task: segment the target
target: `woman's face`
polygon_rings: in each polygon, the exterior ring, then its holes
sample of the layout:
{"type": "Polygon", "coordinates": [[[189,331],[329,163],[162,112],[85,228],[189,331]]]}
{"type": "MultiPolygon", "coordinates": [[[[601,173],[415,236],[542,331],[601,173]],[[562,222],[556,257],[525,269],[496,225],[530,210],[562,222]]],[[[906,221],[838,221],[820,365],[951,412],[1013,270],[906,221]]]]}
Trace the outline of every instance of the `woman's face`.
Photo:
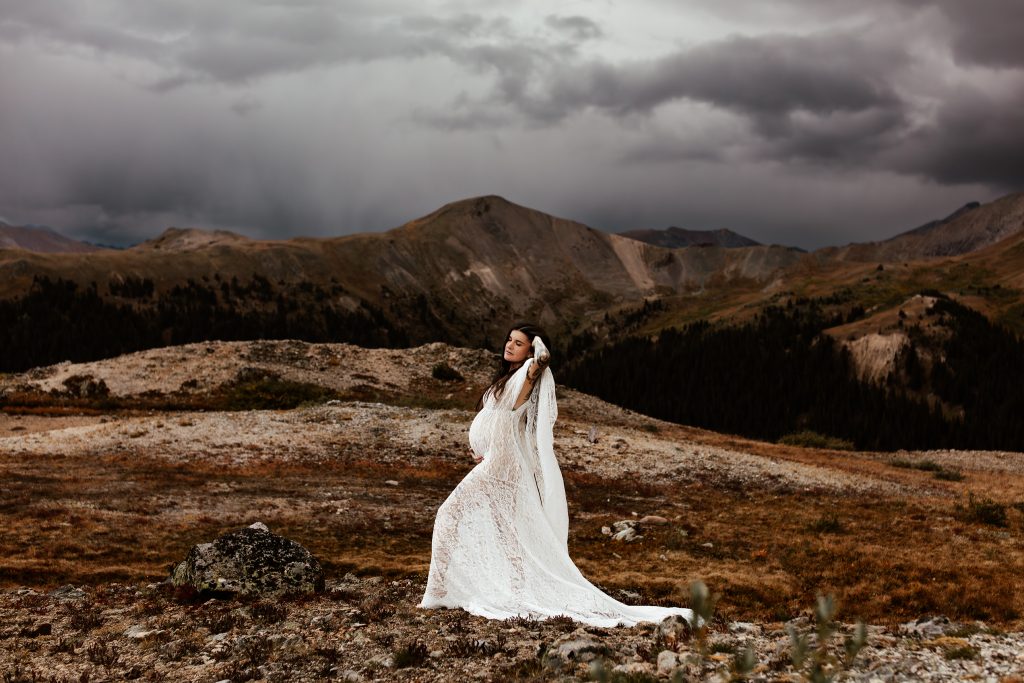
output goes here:
{"type": "Polygon", "coordinates": [[[504,360],[513,364],[522,363],[532,354],[532,346],[530,341],[526,334],[518,330],[512,330],[505,342],[504,355],[504,360]]]}

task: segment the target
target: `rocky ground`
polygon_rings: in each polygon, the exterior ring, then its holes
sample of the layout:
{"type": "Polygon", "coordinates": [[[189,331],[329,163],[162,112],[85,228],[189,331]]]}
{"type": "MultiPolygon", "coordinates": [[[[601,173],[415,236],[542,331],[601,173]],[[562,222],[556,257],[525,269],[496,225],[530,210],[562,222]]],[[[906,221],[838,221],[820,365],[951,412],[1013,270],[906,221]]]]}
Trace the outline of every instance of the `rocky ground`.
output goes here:
{"type": "MultiPolygon", "coordinates": [[[[790,629],[801,635],[815,631],[806,615],[784,623],[722,622],[714,625],[702,646],[679,622],[614,629],[586,627],[567,619],[490,621],[458,611],[424,611],[416,608],[422,586],[418,581],[347,575],[329,583],[325,594],[314,598],[190,603],[162,585],[84,587],[63,586],[46,594],[27,588],[6,592],[0,600],[2,664],[6,681],[150,680],[214,681],[383,680],[438,681],[465,680],[728,680],[737,673],[737,659],[750,650],[753,666],[745,680],[804,680],[811,667],[793,668],[790,629]]],[[[941,681],[964,680],[1020,681],[1024,665],[1024,635],[991,629],[980,623],[960,624],[932,617],[890,627],[868,626],[868,642],[841,678],[856,681],[941,681]]],[[[842,643],[852,635],[853,627],[841,625],[827,646],[837,662],[843,658],[842,643]]]]}
{"type": "MultiPolygon", "coordinates": [[[[7,680],[453,680],[583,680],[724,679],[749,647],[753,653],[753,680],[800,680],[809,669],[792,667],[789,626],[801,633],[813,631],[811,608],[818,593],[836,593],[842,621],[867,620],[869,641],[854,661],[849,680],[1017,680],[1024,667],[1020,583],[1024,560],[1024,454],[964,452],[844,453],[765,444],[656,421],[561,387],[555,437],[570,502],[570,549],[582,571],[625,602],[686,605],[691,581],[702,578],[720,598],[704,644],[674,624],[598,630],[565,620],[493,622],[455,611],[417,610],[429,557],[432,512],[471,466],[466,439],[473,403],[487,381],[493,359],[484,352],[433,345],[402,351],[285,342],[213,343],[149,351],[95,363],[58,365],[0,379],[0,674],[7,680]],[[327,592],[311,598],[200,601],[161,582],[192,545],[259,520],[310,549],[324,563],[327,592]],[[295,406],[263,407],[264,391],[296,395],[295,406]],[[612,541],[612,533],[627,526],[635,531],[612,541]]],[[[840,655],[850,624],[832,638],[831,652],[840,655]]]]}

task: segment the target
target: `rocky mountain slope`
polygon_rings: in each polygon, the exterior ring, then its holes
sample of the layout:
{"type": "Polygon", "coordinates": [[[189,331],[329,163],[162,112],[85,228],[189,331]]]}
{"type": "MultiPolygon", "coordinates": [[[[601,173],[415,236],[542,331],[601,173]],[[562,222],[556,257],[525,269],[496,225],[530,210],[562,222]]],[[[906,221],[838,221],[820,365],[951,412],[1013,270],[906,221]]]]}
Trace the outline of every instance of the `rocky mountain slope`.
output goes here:
{"type": "Polygon", "coordinates": [[[36,226],[13,226],[0,221],[0,250],[15,249],[41,253],[88,253],[100,251],[104,248],[83,242],[70,239],[48,228],[36,226]]]}
{"type": "Polygon", "coordinates": [[[987,204],[969,203],[943,219],[934,221],[883,241],[826,248],[815,253],[828,259],[881,262],[894,262],[963,255],[991,246],[1024,230],[1024,192],[1008,195],[987,204]]]}

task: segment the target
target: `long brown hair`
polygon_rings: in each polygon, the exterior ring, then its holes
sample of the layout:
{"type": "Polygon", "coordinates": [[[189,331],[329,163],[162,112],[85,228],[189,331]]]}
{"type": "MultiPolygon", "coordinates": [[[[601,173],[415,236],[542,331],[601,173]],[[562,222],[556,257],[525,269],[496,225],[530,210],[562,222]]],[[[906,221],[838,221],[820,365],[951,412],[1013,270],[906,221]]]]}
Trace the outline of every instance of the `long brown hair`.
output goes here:
{"type": "MultiPolygon", "coordinates": [[[[496,398],[500,396],[509,378],[514,374],[511,368],[512,364],[504,358],[504,352],[499,355],[499,365],[491,384],[482,394],[477,404],[477,410],[482,409],[484,400],[488,392],[492,392],[496,398]]],[[[513,331],[519,331],[526,335],[532,344],[535,337],[539,336],[546,346],[550,349],[551,347],[548,335],[542,328],[530,322],[518,321],[511,326],[501,342],[502,349],[513,331]]]]}

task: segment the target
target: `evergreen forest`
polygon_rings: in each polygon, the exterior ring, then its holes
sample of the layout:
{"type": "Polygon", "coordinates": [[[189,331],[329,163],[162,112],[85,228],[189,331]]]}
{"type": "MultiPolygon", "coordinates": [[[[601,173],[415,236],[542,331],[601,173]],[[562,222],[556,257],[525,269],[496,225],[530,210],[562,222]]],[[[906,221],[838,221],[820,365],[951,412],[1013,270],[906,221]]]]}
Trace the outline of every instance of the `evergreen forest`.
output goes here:
{"type": "Polygon", "coordinates": [[[130,278],[109,284],[107,296],[102,295],[94,282],[84,288],[69,280],[36,277],[29,292],[20,299],[0,301],[0,372],[15,372],[63,361],[83,362],[156,347],[212,340],[297,339],[310,342],[347,342],[366,347],[407,346],[409,341],[403,332],[396,330],[382,312],[363,301],[353,311],[337,306],[333,296],[343,292],[337,284],[333,293],[307,282],[281,287],[256,274],[249,282],[229,281],[204,283],[191,280],[157,295],[152,280],[130,278]]]}
{"type": "Polygon", "coordinates": [[[915,325],[907,330],[910,342],[887,381],[879,385],[857,380],[848,350],[822,331],[847,321],[841,314],[831,314],[816,300],[801,306],[768,306],[749,324],[715,327],[703,321],[661,331],[656,337],[632,336],[578,353],[561,371],[558,379],[571,386],[633,410],[662,419],[774,442],[790,434],[808,431],[848,441],[858,448],[878,450],[952,448],[1024,450],[1024,341],[977,312],[940,295],[930,314],[949,334],[931,336],[915,325]]]}

